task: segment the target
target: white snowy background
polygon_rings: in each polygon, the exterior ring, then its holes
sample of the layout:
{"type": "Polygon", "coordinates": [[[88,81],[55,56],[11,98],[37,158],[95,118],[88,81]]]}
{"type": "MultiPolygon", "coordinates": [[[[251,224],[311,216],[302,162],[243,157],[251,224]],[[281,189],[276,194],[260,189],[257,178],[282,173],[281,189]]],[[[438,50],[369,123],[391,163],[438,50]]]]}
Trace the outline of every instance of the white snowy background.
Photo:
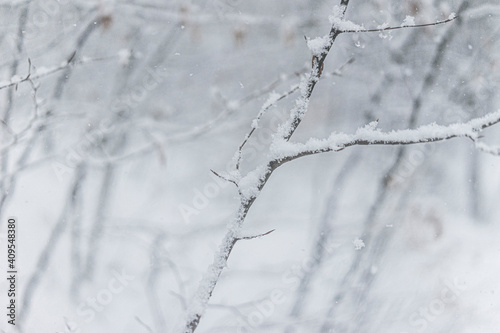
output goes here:
{"type": "MultiPolygon", "coordinates": [[[[335,15],[337,0],[249,1],[236,0],[174,1],[145,0],[123,1],[1,0],[0,43],[0,268],[6,272],[6,218],[18,218],[18,314],[16,328],[9,326],[3,310],[0,331],[32,333],[73,332],[174,332],[182,325],[200,283],[239,207],[237,187],[213,174],[234,175],[234,155],[253,125],[256,129],[242,151],[240,172],[243,176],[274,156],[313,147],[333,147],[364,135],[374,140],[394,130],[469,122],[499,110],[500,50],[498,39],[500,6],[496,0],[350,0],[345,22],[335,15]],[[295,88],[310,71],[312,52],[321,50],[332,23],[349,30],[410,26],[399,30],[340,34],[329,53],[306,114],[291,141],[305,146],[290,145],[272,136],[287,119],[301,91],[295,88]],[[455,12],[459,18],[440,25],[417,28],[411,26],[451,19],[455,12]],[[266,108],[258,123],[254,118],[266,108]]],[[[237,242],[195,332],[498,332],[500,328],[500,207],[500,157],[483,151],[500,145],[500,125],[492,125],[473,140],[464,137],[433,143],[410,145],[365,145],[299,158],[276,169],[252,206],[244,223],[242,235],[248,237],[274,231],[262,237],[237,242]]],[[[414,135],[441,135],[451,128],[432,126],[414,135]]],[[[5,309],[7,281],[0,279],[1,309],[5,309]]],[[[398,138],[409,140],[408,132],[399,132],[398,138]]],[[[467,132],[468,124],[450,130],[467,132]]],[[[254,185],[248,177],[241,184],[254,185]]]]}

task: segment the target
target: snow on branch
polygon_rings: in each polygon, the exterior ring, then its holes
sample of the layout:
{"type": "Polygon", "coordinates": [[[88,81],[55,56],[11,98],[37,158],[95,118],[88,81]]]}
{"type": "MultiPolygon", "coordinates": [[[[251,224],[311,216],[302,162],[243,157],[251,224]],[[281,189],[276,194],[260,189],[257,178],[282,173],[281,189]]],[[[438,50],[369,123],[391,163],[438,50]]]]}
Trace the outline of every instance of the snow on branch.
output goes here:
{"type": "MultiPolygon", "coordinates": [[[[459,17],[453,12],[447,19],[431,23],[414,25],[414,20],[408,16],[400,26],[395,26],[391,27],[386,24],[379,26],[375,29],[367,29],[363,26],[354,23],[345,19],[345,13],[349,0],[341,1],[341,6],[335,6],[332,14],[329,18],[331,25],[331,29],[328,35],[312,39],[307,39],[307,45],[313,55],[312,60],[312,66],[310,74],[301,81],[299,87],[301,95],[296,101],[295,106],[290,112],[290,119],[280,126],[277,132],[277,136],[282,138],[286,141],[289,140],[301,122],[308,109],[309,101],[316,84],[319,80],[321,76],[325,59],[337,37],[342,33],[355,32],[377,32],[409,28],[415,28],[439,25],[453,21],[459,17]]],[[[468,6],[466,1],[460,8],[458,12],[459,14],[468,6]]]]}
{"type": "MultiPolygon", "coordinates": [[[[321,76],[323,68],[324,62],[328,54],[336,39],[342,33],[333,23],[327,38],[315,39],[312,44],[308,41],[308,46],[313,54],[312,61],[312,67],[308,76],[303,78],[299,84],[300,96],[295,100],[295,105],[290,112],[290,118],[278,128],[276,136],[288,141],[302,121],[308,109],[310,99],[315,87],[321,76]]],[[[341,0],[340,6],[336,7],[332,21],[339,22],[343,21],[349,0],[341,0]]]]}
{"type": "MultiPolygon", "coordinates": [[[[238,149],[233,158],[235,160],[236,170],[239,171],[242,155],[242,151],[244,147],[248,141],[255,131],[259,127],[259,123],[264,114],[273,106],[274,106],[280,101],[288,97],[294,93],[299,89],[300,85],[296,84],[291,87],[290,89],[283,93],[279,94],[275,92],[270,93],[268,98],[261,108],[261,109],[256,117],[252,122],[251,126],[251,130],[245,137],[243,141],[238,148],[238,149]]],[[[321,77],[326,78],[336,76],[341,76],[344,69],[348,65],[354,62],[354,58],[350,58],[350,59],[334,71],[326,73],[321,77]]]]}
{"type": "MultiPolygon", "coordinates": [[[[345,19],[344,15],[345,11],[345,6],[335,6],[333,10],[333,14],[329,16],[329,21],[333,28],[342,33],[367,32],[378,32],[408,28],[415,28],[439,25],[450,22],[458,18],[457,13],[451,13],[447,19],[431,23],[419,24],[415,24],[414,17],[407,15],[400,26],[390,26],[387,22],[374,29],[367,29],[362,25],[357,24],[351,21],[345,19]]],[[[320,50],[328,45],[328,42],[321,43],[322,39],[329,37],[327,36],[320,39],[315,39],[308,45],[311,49],[320,50]]],[[[466,7],[467,3],[463,6],[466,7]]],[[[461,8],[462,10],[466,8],[461,8]]]]}
{"type": "Polygon", "coordinates": [[[459,17],[453,13],[446,19],[431,23],[419,24],[415,24],[413,17],[407,16],[403,22],[400,26],[389,26],[386,24],[381,25],[374,29],[366,29],[362,26],[357,25],[349,21],[343,21],[335,26],[343,33],[373,32],[379,32],[391,30],[395,30],[409,28],[418,28],[439,25],[447,23],[453,21],[459,17]]]}
{"type": "Polygon", "coordinates": [[[345,32],[350,31],[354,32],[355,31],[359,31],[366,30],[363,25],[359,25],[352,22],[348,20],[345,20],[344,16],[346,8],[343,6],[334,6],[333,14],[329,16],[329,21],[332,26],[338,31],[345,32]]]}
{"type": "MultiPolygon", "coordinates": [[[[457,123],[449,125],[438,125],[434,123],[420,127],[416,129],[407,129],[388,132],[384,132],[376,128],[378,121],[375,121],[359,129],[353,134],[333,133],[326,139],[321,139],[311,138],[305,143],[293,143],[277,138],[276,137],[271,146],[271,157],[279,161],[286,162],[304,156],[325,152],[342,150],[350,146],[359,145],[405,145],[441,141],[457,137],[466,137],[476,142],[479,136],[480,131],[495,124],[500,122],[500,110],[486,115],[483,117],[474,119],[466,123],[457,123]]],[[[493,154],[498,154],[498,149],[481,143],[476,143],[476,147],[481,150],[493,154]]]]}

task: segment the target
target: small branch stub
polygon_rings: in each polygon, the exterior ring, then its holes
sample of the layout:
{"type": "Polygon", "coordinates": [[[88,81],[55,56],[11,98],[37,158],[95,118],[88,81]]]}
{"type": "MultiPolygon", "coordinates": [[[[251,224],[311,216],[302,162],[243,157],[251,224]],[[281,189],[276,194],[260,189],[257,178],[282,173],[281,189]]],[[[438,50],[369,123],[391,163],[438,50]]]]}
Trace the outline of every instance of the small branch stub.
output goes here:
{"type": "Polygon", "coordinates": [[[233,180],[228,178],[221,175],[215,171],[211,169],[209,170],[216,176],[222,179],[231,183],[232,183],[238,187],[238,184],[233,180]]]}
{"type": "Polygon", "coordinates": [[[271,230],[262,234],[251,236],[249,236],[237,238],[237,240],[249,240],[262,237],[267,235],[270,234],[276,230],[274,229],[271,230]]]}

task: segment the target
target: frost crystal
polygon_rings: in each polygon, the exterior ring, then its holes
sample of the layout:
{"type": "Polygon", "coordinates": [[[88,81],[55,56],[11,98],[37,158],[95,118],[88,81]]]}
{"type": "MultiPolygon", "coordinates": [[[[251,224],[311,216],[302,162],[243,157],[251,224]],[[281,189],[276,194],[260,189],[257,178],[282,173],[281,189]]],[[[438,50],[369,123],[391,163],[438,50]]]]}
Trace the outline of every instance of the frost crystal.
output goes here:
{"type": "Polygon", "coordinates": [[[362,240],[358,238],[357,238],[352,241],[354,242],[352,242],[355,247],[355,250],[360,250],[365,247],[365,245],[363,241],[364,240],[362,240]]]}
{"type": "Polygon", "coordinates": [[[403,21],[401,25],[401,27],[413,26],[415,25],[415,21],[413,16],[411,16],[407,15],[405,19],[403,21]]]}
{"type": "Polygon", "coordinates": [[[348,21],[343,18],[343,14],[344,10],[342,7],[336,6],[335,5],[333,12],[333,14],[329,16],[329,21],[337,30],[342,31],[354,31],[354,32],[358,31],[365,30],[363,26],[362,25],[358,25],[350,21],[348,21]]]}
{"type": "Polygon", "coordinates": [[[324,52],[327,48],[329,44],[329,39],[328,35],[323,37],[319,37],[307,41],[307,45],[308,47],[314,55],[319,55],[324,52]]]}
{"type": "Polygon", "coordinates": [[[118,61],[120,65],[125,66],[129,64],[130,59],[132,55],[129,49],[121,49],[118,53],[118,61]]]}
{"type": "Polygon", "coordinates": [[[379,30],[385,29],[389,27],[389,24],[386,22],[382,24],[378,26],[377,25],[377,29],[381,29],[379,30]]]}

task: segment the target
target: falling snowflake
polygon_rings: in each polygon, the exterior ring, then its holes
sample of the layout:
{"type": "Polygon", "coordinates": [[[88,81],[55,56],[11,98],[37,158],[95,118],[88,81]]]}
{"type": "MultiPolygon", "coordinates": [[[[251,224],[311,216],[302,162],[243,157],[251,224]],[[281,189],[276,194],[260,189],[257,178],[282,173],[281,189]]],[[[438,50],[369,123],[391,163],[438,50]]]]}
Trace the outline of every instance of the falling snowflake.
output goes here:
{"type": "Polygon", "coordinates": [[[357,238],[352,241],[354,242],[352,242],[355,247],[355,250],[360,250],[365,247],[365,243],[361,239],[357,238]]]}
{"type": "Polygon", "coordinates": [[[415,22],[414,17],[407,15],[402,24],[401,23],[401,27],[415,26],[415,22]]]}

